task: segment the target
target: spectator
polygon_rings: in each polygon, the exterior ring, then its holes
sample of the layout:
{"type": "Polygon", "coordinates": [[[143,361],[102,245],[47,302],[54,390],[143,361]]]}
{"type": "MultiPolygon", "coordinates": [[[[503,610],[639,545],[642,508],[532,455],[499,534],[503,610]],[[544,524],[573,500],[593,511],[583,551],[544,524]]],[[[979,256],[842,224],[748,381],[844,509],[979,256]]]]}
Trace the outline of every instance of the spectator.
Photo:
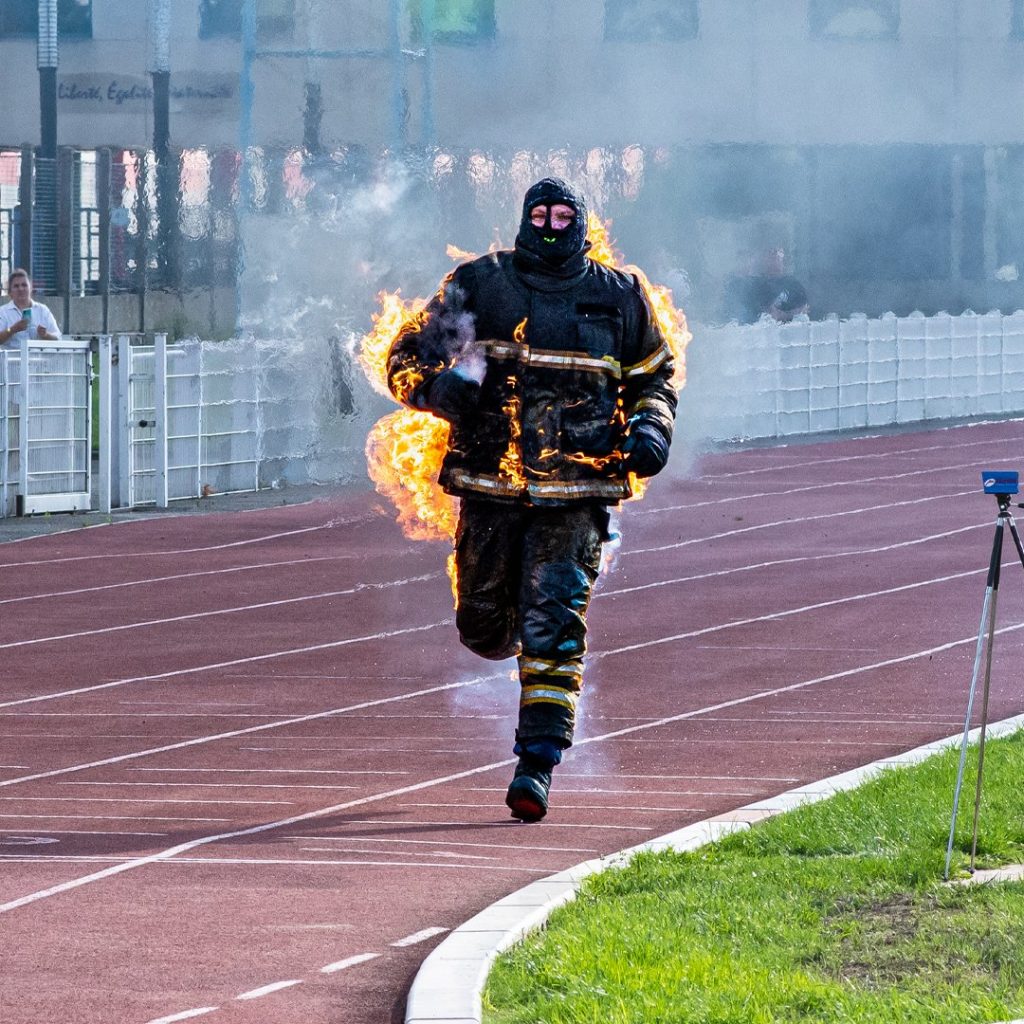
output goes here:
{"type": "Polygon", "coordinates": [[[759,260],[753,260],[747,275],[733,277],[726,285],[724,319],[753,324],[765,314],[780,322],[789,322],[797,315],[809,313],[809,305],[806,291],[797,279],[785,273],[785,250],[780,247],[772,247],[765,251],[759,260]]]}
{"type": "Polygon", "coordinates": [[[7,288],[11,301],[0,308],[0,345],[19,339],[26,332],[33,338],[44,340],[58,340],[61,336],[60,329],[50,309],[41,303],[32,300],[32,280],[24,268],[16,268],[8,277],[7,288]]]}

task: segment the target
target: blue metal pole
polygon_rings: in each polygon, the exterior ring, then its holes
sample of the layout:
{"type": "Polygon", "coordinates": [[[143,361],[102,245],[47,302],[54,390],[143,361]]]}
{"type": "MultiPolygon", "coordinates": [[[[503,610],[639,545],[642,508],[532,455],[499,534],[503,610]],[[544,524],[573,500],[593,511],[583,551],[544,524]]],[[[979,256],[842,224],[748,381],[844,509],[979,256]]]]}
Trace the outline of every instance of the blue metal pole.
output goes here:
{"type": "Polygon", "coordinates": [[[389,41],[393,67],[392,68],[392,147],[397,154],[403,147],[404,96],[403,91],[403,76],[404,62],[400,37],[401,0],[390,0],[389,41]]]}
{"type": "Polygon", "coordinates": [[[434,82],[434,28],[435,0],[422,0],[422,25],[424,48],[423,74],[422,143],[425,149],[433,146],[435,133],[433,100],[434,82]]]}
{"type": "MultiPolygon", "coordinates": [[[[242,62],[240,86],[239,140],[240,162],[240,198],[239,221],[248,214],[251,203],[251,172],[249,155],[252,144],[252,110],[254,99],[254,89],[252,77],[252,68],[256,45],[256,27],[255,0],[243,0],[242,11],[242,62]]],[[[244,244],[240,238],[235,277],[235,311],[236,333],[240,333],[242,308],[241,299],[242,275],[244,268],[244,244]]]]}

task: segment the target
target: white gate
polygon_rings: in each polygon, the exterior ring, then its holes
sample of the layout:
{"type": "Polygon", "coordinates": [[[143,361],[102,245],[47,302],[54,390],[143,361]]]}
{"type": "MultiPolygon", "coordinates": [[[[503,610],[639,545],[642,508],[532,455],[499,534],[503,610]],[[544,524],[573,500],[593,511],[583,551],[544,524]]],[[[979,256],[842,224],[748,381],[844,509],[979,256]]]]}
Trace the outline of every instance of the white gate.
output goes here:
{"type": "Polygon", "coordinates": [[[89,510],[91,506],[91,415],[92,367],[89,339],[43,341],[23,339],[19,348],[0,352],[0,515],[89,510]]]}

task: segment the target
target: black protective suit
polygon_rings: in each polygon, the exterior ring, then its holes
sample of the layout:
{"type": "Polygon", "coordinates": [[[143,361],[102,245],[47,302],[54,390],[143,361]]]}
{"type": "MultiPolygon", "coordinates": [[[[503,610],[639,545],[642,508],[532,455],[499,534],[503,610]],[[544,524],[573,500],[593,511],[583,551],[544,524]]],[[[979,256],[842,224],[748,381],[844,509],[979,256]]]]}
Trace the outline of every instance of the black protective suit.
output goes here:
{"type": "Polygon", "coordinates": [[[416,322],[400,331],[389,353],[388,378],[393,395],[412,407],[431,411],[451,422],[450,441],[439,480],[446,491],[462,498],[456,545],[458,576],[457,622],[462,642],[484,657],[499,659],[518,654],[522,688],[516,752],[537,740],[561,750],[571,745],[585,649],[585,616],[607,532],[607,507],[630,495],[629,470],[648,477],[665,465],[676,406],[671,352],[655,322],[642,287],[634,277],[588,259],[584,200],[562,181],[546,178],[528,191],[515,250],[494,253],[458,266],[416,322]],[[563,202],[578,212],[571,226],[560,231],[551,226],[550,205],[563,202]],[[532,225],[529,212],[541,202],[550,208],[543,228],[532,225]]]}

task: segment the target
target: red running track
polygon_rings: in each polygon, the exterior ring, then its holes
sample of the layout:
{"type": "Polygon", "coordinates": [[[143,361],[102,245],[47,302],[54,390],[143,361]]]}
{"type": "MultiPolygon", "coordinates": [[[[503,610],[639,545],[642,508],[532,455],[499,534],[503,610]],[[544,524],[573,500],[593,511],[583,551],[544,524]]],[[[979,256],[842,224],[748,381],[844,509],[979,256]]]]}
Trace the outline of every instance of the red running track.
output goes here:
{"type": "MultiPolygon", "coordinates": [[[[591,608],[591,645],[579,743],[556,777],[551,814],[538,826],[511,822],[502,804],[517,691],[513,668],[479,661],[456,643],[442,546],[406,542],[370,494],[250,512],[162,518],[32,540],[0,547],[0,1018],[4,1024],[142,1024],[197,1019],[214,1024],[372,1024],[402,1020],[407,984],[438,937],[500,896],[544,875],[746,803],[956,731],[962,726],[996,508],[980,491],[980,469],[1020,465],[1024,425],[1019,421],[930,432],[731,452],[703,457],[686,479],[661,478],[622,516],[623,545],[591,608]]],[[[1024,624],[1024,574],[1009,564],[1001,589],[991,717],[1024,712],[1018,680],[1024,624]]]]}

